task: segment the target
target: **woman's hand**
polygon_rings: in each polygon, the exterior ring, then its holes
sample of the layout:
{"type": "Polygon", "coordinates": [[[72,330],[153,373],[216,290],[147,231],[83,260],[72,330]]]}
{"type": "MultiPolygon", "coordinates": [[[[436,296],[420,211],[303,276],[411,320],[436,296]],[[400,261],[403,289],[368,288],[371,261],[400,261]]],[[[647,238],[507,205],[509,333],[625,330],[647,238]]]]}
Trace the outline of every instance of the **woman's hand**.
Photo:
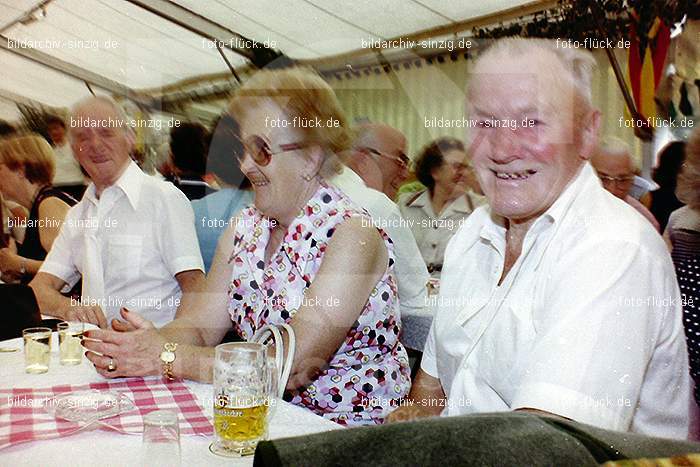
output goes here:
{"type": "Polygon", "coordinates": [[[91,330],[86,332],[83,347],[87,348],[86,356],[94,365],[98,373],[107,378],[134,376],[159,375],[162,370],[159,357],[166,340],[159,333],[152,323],[139,315],[122,308],[121,314],[124,319],[134,330],[129,332],[123,332],[104,330],[91,330]],[[109,371],[110,363],[115,370],[109,371]]]}

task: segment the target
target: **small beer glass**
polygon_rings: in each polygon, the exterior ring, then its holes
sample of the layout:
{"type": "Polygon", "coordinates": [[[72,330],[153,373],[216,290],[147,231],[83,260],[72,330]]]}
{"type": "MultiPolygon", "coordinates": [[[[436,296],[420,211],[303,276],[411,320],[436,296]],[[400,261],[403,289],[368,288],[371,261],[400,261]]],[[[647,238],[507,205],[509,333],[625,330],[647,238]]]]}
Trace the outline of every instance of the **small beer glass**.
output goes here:
{"type": "Polygon", "coordinates": [[[61,365],[78,365],[82,362],[83,349],[81,343],[84,331],[84,323],[80,322],[62,322],[57,325],[59,341],[59,347],[60,361],[61,365]]]}
{"type": "Polygon", "coordinates": [[[44,327],[25,328],[22,332],[24,342],[25,364],[25,370],[27,373],[36,374],[46,373],[49,368],[51,345],[51,340],[52,332],[50,328],[44,327]]]}
{"type": "Polygon", "coordinates": [[[168,410],[157,410],[144,415],[144,428],[142,442],[141,465],[151,467],[179,467],[181,464],[181,454],[179,424],[178,415],[174,411],[168,410]]]}

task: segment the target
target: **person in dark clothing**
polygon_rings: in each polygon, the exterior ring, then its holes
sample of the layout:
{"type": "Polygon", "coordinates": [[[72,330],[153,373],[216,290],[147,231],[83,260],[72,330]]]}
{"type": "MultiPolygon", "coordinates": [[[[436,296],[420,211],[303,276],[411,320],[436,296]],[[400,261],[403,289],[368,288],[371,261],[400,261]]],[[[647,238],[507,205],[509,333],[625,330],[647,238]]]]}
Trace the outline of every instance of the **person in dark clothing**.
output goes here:
{"type": "Polygon", "coordinates": [[[676,271],[676,275],[681,293],[684,316],[683,322],[687,339],[690,373],[695,383],[694,396],[696,403],[700,406],[700,321],[698,314],[700,299],[700,290],[698,286],[700,279],[700,130],[696,129],[689,139],[685,149],[685,156],[679,176],[676,191],[678,199],[686,205],[670,214],[665,234],[672,244],[672,257],[676,271]]]}
{"type": "Polygon", "coordinates": [[[199,199],[214,191],[204,179],[207,162],[207,144],[209,137],[205,127],[197,123],[184,123],[172,129],[170,135],[170,151],[174,174],[167,179],[180,189],[190,200],[199,199]]]}
{"type": "Polygon", "coordinates": [[[0,267],[3,281],[28,283],[37,272],[59,232],[67,211],[77,202],[71,196],[51,186],[55,170],[53,150],[43,138],[37,135],[30,135],[9,138],[0,143],[0,191],[4,197],[17,203],[28,211],[27,219],[17,220],[25,230],[23,242],[18,245],[0,249],[0,267]]]}
{"type": "Polygon", "coordinates": [[[653,173],[653,180],[661,187],[651,193],[652,198],[650,210],[660,224],[660,229],[663,233],[671,213],[684,205],[676,196],[677,178],[685,157],[685,142],[677,141],[670,143],[663,148],[660,154],[658,166],[653,173]]]}

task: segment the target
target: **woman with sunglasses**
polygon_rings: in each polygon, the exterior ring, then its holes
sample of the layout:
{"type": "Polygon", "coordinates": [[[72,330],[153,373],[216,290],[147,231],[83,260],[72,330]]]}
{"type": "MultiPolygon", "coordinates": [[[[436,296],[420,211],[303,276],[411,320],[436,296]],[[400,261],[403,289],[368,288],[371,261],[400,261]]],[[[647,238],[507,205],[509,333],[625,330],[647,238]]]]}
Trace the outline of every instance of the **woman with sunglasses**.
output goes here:
{"type": "Polygon", "coordinates": [[[371,218],[327,180],[341,169],[335,155],[350,146],[346,120],[332,90],[317,74],[299,69],[260,72],[239,88],[228,109],[240,124],[240,136],[245,149],[240,161],[242,170],[254,187],[254,207],[244,209],[220,239],[206,286],[197,303],[183,303],[175,321],[157,331],[133,312],[122,313],[127,322],[122,328],[136,327],[136,332],[89,331],[89,336],[103,342],[85,341],[86,348],[106,355],[87,353],[99,372],[107,377],[161,373],[158,356],[162,349],[176,349],[166,376],[212,381],[213,348],[231,328],[246,341],[263,325],[289,323],[296,334],[295,356],[284,399],[343,425],[380,424],[410,389],[410,373],[406,352],[398,339],[401,330],[392,241],[384,232],[373,227],[371,218]],[[293,125],[302,120],[323,125],[293,125]]]}
{"type": "Polygon", "coordinates": [[[405,193],[400,195],[398,204],[404,218],[410,220],[411,228],[431,277],[436,279],[440,278],[446,245],[459,227],[475,208],[485,203],[486,199],[482,195],[463,143],[456,138],[442,137],[425,146],[415,161],[415,169],[418,180],[427,188],[414,193],[405,193]]]}

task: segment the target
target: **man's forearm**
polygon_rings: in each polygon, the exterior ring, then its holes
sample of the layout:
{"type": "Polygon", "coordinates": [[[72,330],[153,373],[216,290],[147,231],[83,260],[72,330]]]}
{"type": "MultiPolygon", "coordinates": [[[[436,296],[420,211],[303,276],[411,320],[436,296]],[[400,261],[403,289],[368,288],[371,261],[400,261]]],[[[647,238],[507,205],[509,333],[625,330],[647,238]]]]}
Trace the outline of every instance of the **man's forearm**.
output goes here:
{"type": "Polygon", "coordinates": [[[61,294],[57,291],[47,286],[43,286],[30,283],[30,286],[33,290],[41,313],[49,316],[53,316],[62,319],[66,319],[71,306],[71,300],[61,294]]]}

